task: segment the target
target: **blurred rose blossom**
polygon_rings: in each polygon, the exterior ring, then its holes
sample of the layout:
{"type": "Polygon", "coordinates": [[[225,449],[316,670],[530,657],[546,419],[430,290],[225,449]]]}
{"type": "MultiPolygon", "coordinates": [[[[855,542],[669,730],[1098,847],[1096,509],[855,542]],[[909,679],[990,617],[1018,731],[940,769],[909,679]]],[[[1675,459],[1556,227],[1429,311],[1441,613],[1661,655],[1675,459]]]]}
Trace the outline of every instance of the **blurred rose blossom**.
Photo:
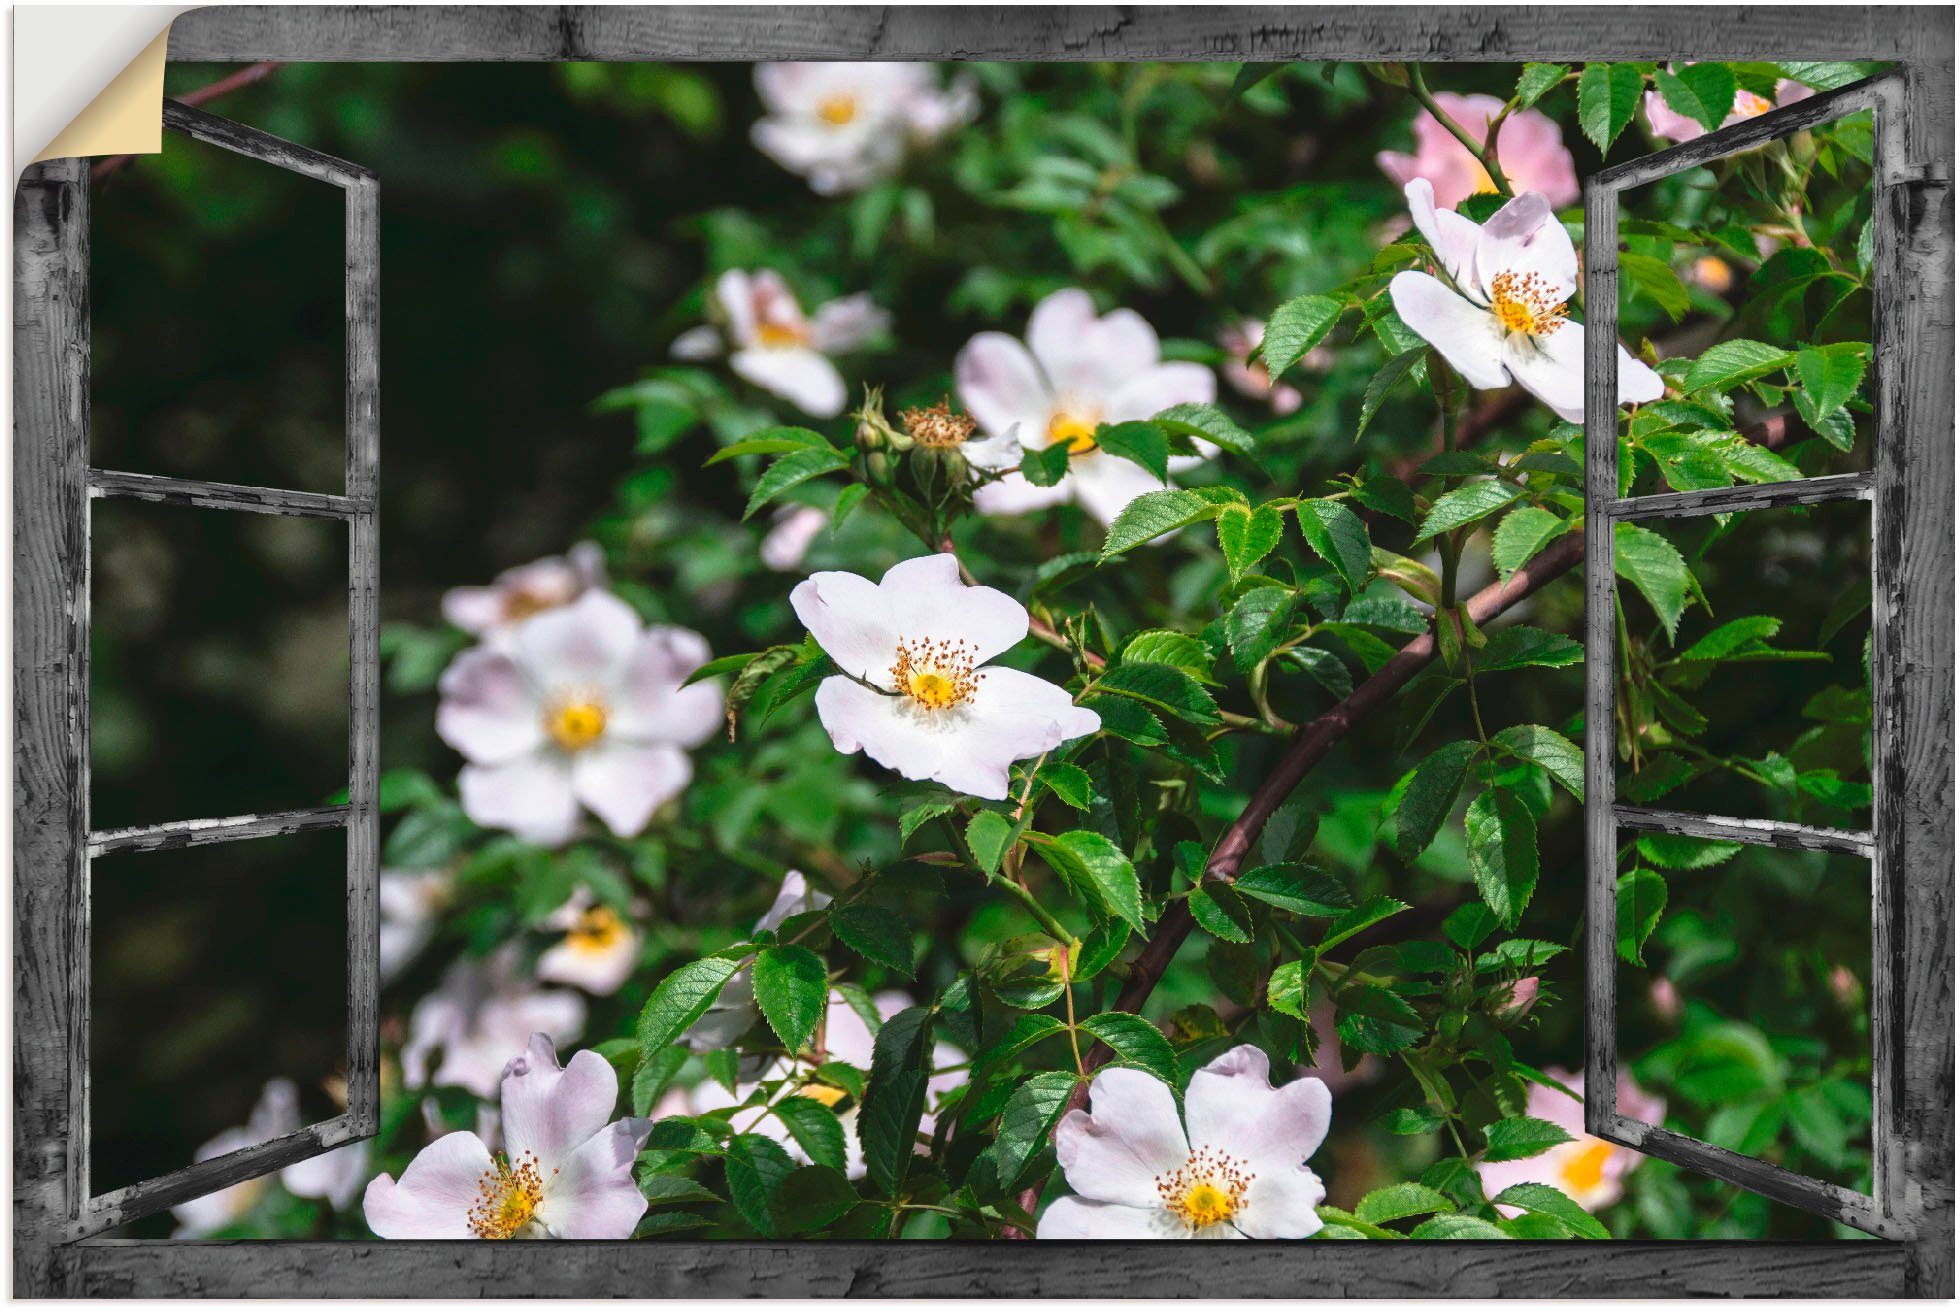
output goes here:
{"type": "Polygon", "coordinates": [[[613,907],[596,903],[588,891],[581,889],[547,918],[546,926],[563,932],[564,937],[541,955],[536,972],[540,981],[572,984],[595,995],[606,996],[617,991],[638,963],[641,932],[613,907]]]}
{"type": "MultiPolygon", "coordinates": [[[[1476,1163],[1487,1196],[1494,1198],[1505,1189],[1522,1182],[1556,1186],[1589,1211],[1598,1211],[1621,1198],[1625,1176],[1644,1159],[1640,1153],[1585,1134],[1583,1104],[1558,1090],[1533,1083],[1528,1093],[1525,1114],[1555,1124],[1574,1138],[1541,1154],[1514,1161],[1476,1163]]],[[[1623,1072],[1620,1078],[1617,1107],[1621,1114],[1642,1122],[1659,1125],[1665,1115],[1665,1101],[1642,1090],[1623,1072]]],[[[1581,1076],[1552,1067],[1545,1074],[1583,1096],[1584,1086],[1581,1076]]]]}
{"type": "Polygon", "coordinates": [[[793,292],[777,272],[765,269],[753,273],[730,269],[718,277],[710,306],[714,322],[687,330],[672,343],[672,354],[681,359],[706,359],[728,350],[730,366],[738,376],[821,419],[841,413],[847,398],[844,381],[829,357],[858,349],[889,326],[890,316],[863,293],[828,301],[807,317],[793,292]]]}
{"type": "MultiPolygon", "coordinates": [[[[1774,102],[1754,92],[1738,87],[1731,112],[1719,125],[1724,127],[1797,102],[1814,94],[1810,88],[1792,80],[1783,79],[1776,82],[1774,102]]],[[[1658,136],[1675,143],[1690,141],[1706,134],[1708,130],[1698,120],[1671,109],[1659,91],[1648,91],[1645,95],[1645,111],[1651,129],[1658,136]]]]}
{"type": "Polygon", "coordinates": [[[754,80],[767,115],[751,128],[754,145],[778,164],[806,178],[814,191],[825,196],[857,191],[896,172],[909,150],[926,147],[973,118],[978,108],[971,79],[957,78],[943,90],[933,64],[891,61],[783,62],[758,64],[754,80]]]}
{"type": "Polygon", "coordinates": [[[760,559],[767,568],[780,572],[794,571],[800,566],[810,548],[829,522],[829,514],[812,506],[785,507],[777,513],[770,531],[766,534],[759,548],[760,559]]]}
{"type": "MultiPolygon", "coordinates": [[[[285,1189],[296,1197],[325,1199],[337,1210],[345,1208],[358,1193],[369,1166],[369,1144],[360,1140],[284,1167],[276,1176],[285,1189]]],[[[246,1126],[226,1130],[200,1147],[192,1160],[201,1162],[264,1143],[302,1128],[297,1089],[290,1080],[279,1078],[267,1082],[246,1126]]],[[[274,1177],[265,1174],[176,1205],[171,1210],[178,1223],[172,1238],[196,1238],[214,1233],[242,1220],[262,1200],[274,1177]]]]}
{"type": "MultiPolygon", "coordinates": [[[[1218,341],[1227,356],[1220,371],[1227,383],[1244,396],[1269,403],[1274,413],[1283,416],[1296,412],[1304,401],[1298,389],[1288,384],[1274,384],[1263,362],[1248,363],[1248,359],[1262,344],[1265,326],[1257,319],[1245,318],[1227,326],[1219,332],[1218,341]]],[[[1325,369],[1332,355],[1323,345],[1315,345],[1300,363],[1310,369],[1325,369]]]]}
{"type": "MultiPolygon", "coordinates": [[[[1510,114],[1498,132],[1497,162],[1515,193],[1542,193],[1555,209],[1578,201],[1580,190],[1573,160],[1556,122],[1534,109],[1510,114]]],[[[1497,192],[1493,181],[1478,159],[1440,122],[1425,110],[1418,113],[1413,124],[1416,141],[1415,153],[1380,152],[1375,162],[1397,184],[1403,186],[1418,178],[1427,180],[1434,189],[1436,206],[1451,210],[1473,195],[1497,192]]],[[[1491,120],[1505,103],[1492,95],[1439,92],[1433,96],[1438,106],[1476,141],[1485,141],[1491,120]]]]}
{"type": "Polygon", "coordinates": [[[605,586],[606,574],[603,554],[595,543],[581,541],[562,556],[551,556],[501,572],[489,586],[466,586],[449,589],[442,598],[442,614],[449,623],[473,635],[484,636],[500,633],[536,614],[569,604],[588,591],[605,586]]]}
{"type": "Polygon", "coordinates": [[[401,1054],[404,1079],[409,1087],[456,1086],[486,1098],[494,1096],[511,1053],[523,1050],[531,1035],[542,1032],[563,1043],[577,1036],[586,1022],[586,1003],[578,993],[561,989],[539,989],[520,972],[517,945],[507,944],[484,959],[461,959],[451,966],[437,989],[417,1002],[409,1018],[409,1035],[401,1054]]]}

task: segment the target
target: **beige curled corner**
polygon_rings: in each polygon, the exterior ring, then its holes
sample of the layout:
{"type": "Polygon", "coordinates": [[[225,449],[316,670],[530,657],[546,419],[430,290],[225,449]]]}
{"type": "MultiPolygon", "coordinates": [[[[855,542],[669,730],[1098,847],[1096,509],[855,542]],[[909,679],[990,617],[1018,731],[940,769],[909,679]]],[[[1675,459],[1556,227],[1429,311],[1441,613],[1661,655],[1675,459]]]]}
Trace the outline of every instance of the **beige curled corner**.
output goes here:
{"type": "Polygon", "coordinates": [[[64,157],[156,153],[162,149],[161,109],[164,71],[170,23],[192,5],[21,5],[14,8],[14,128],[13,155],[15,176],[29,163],[64,157]]]}

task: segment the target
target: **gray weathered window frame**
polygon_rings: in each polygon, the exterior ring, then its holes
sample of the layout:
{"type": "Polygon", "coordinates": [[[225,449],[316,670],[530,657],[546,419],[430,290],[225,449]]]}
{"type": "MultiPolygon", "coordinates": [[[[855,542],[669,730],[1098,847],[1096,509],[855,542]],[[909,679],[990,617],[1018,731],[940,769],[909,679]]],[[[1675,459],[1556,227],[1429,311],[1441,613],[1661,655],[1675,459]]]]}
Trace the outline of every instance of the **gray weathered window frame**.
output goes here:
{"type": "MultiPolygon", "coordinates": [[[[1872,59],[1894,63],[1898,132],[1874,185],[1891,234],[1878,251],[1885,286],[1877,321],[1882,431],[1905,436],[1898,450],[1879,442],[1872,495],[1888,508],[1876,538],[1875,617],[1890,615],[1875,779],[1891,802],[1874,820],[1874,853],[1897,877],[1878,936],[1896,1003],[1894,1039],[1878,1051],[1889,1100],[1874,1133],[1890,1238],[1856,1242],[1749,1242],[1475,1243],[1186,1246],[689,1242],[539,1244],[126,1241],[76,1237],[82,1199],[71,1120],[76,1017],[86,1015],[86,762],[76,678],[86,690],[86,611],[72,604],[86,578],[88,201],[85,161],[58,160],[30,168],[15,195],[16,1154],[15,1284],[18,1294],[231,1295],[1105,1295],[1113,1287],[1165,1295],[1665,1295],[1944,1296],[1953,1293],[1953,590],[1952,12],[1930,7],[1075,8],[230,6],[195,10],[174,25],[169,54],[175,61],[949,59],[1461,60],[1872,59]]],[[[372,790],[362,794],[358,751],[349,803],[367,823],[365,885],[350,888],[350,944],[357,960],[373,951],[372,790]]],[[[1611,333],[1615,266],[1588,240],[1594,377],[1611,333]]],[[[351,461],[356,420],[372,453],[373,393],[350,409],[350,498],[366,500],[368,529],[352,553],[373,552],[372,477],[356,481],[351,461]]],[[[1587,1109],[1595,1133],[1634,1136],[1598,1095],[1587,1109]]],[[[1589,388],[1589,432],[1612,433],[1610,392],[1589,388]]],[[[155,489],[239,508],[252,489],[155,489]]],[[[1596,543],[1611,535],[1607,505],[1589,496],[1587,532],[1596,543]]],[[[351,1028],[372,1033],[374,995],[355,998],[351,1028]]],[[[1597,970],[1601,919],[1593,906],[1588,954],[1597,970]]],[[[231,1179],[275,1168],[268,1154],[231,1179]]],[[[1703,142],[1746,139],[1748,124],[1703,142]]],[[[1605,191],[1588,188],[1588,219],[1605,191]]]]}

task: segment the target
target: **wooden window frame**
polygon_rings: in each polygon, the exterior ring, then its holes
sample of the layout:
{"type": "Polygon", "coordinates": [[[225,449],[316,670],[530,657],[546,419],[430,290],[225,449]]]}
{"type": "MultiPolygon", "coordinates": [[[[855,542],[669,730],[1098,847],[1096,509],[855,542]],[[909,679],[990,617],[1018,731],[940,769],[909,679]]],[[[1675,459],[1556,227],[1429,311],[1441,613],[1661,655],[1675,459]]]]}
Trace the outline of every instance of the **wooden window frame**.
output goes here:
{"type": "MultiPolygon", "coordinates": [[[[1906,450],[1879,449],[1871,484],[1886,525],[1874,540],[1881,586],[1873,607],[1896,640],[1880,659],[1878,785],[1891,802],[1875,817],[1871,844],[1896,881],[1879,931],[1897,1026],[1878,1054],[1887,1099],[1874,1132],[1889,1239],[1805,1243],[1716,1241],[1569,1243],[1244,1244],[1227,1246],[685,1241],[525,1244],[445,1242],[125,1241],[77,1237],[71,1069],[77,1016],[85,1017],[86,769],[76,679],[86,680],[85,612],[73,608],[87,560],[87,187],[84,161],[56,160],[29,168],[15,199],[16,1293],[79,1295],[936,1295],[1101,1296],[1112,1287],[1211,1297],[1428,1294],[1583,1297],[1692,1295],[1949,1296],[1953,1293],[1953,391],[1952,12],[1930,7],[1055,8],[222,6],[192,11],[172,28],[174,61],[437,60],[1094,59],[1531,61],[1872,59],[1894,64],[1900,133],[1877,173],[1875,206],[1886,215],[1876,342],[1882,433],[1904,434],[1906,450]]],[[[1612,341],[1614,276],[1589,239],[1591,377],[1612,341]]],[[[372,952],[372,870],[349,920],[354,953],[372,952]]],[[[1612,434],[1611,393],[1589,388],[1590,433],[1612,434]]],[[[1589,496],[1587,533],[1595,543],[1610,537],[1609,506],[1589,496]]],[[[1610,760],[1593,753],[1588,797],[1610,798],[1610,760]]],[[[1594,1131],[1633,1137],[1594,1096],[1587,1105],[1594,1131]]],[[[1588,946],[1596,970],[1601,929],[1595,886],[1588,946]]],[[[1747,137],[1748,124],[1716,134],[1723,145],[1747,137]]],[[[348,496],[373,496],[350,478],[348,496]]]]}

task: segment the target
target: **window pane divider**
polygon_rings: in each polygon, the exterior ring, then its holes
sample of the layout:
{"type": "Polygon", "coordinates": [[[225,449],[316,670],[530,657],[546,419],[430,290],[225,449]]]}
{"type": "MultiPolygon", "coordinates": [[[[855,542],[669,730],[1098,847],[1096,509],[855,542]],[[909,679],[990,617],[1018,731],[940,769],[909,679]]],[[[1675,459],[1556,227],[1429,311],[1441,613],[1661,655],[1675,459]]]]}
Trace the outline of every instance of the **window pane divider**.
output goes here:
{"type": "Polygon", "coordinates": [[[1615,804],[1611,810],[1615,827],[1762,846],[1852,854],[1869,859],[1874,852],[1874,840],[1870,831],[1855,831],[1764,819],[1728,817],[1615,804]]]}
{"type": "Polygon", "coordinates": [[[1855,473],[1777,482],[1609,499],[1605,507],[1606,518],[1616,522],[1658,518],[1684,518],[1720,513],[1774,509],[1851,500],[1872,501],[1874,483],[1870,473],[1855,473]]]}
{"type": "Polygon", "coordinates": [[[89,471],[89,496],[123,498],[212,509],[349,520],[372,509],[371,501],[358,497],[95,469],[89,471]]]}
{"type": "Polygon", "coordinates": [[[88,842],[88,855],[92,858],[118,853],[159,851],[347,826],[353,813],[349,803],[327,806],[220,818],[188,820],[91,832],[88,842]]]}

